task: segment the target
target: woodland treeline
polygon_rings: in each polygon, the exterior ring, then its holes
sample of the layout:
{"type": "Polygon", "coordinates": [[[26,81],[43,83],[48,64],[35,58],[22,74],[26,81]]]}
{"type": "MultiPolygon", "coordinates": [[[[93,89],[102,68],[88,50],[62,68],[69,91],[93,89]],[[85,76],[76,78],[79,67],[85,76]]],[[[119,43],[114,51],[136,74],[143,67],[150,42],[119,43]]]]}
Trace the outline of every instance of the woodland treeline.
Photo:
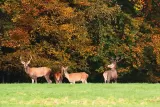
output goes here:
{"type": "MultiPolygon", "coordinates": [[[[20,62],[20,57],[21,55],[26,62],[32,55],[31,67],[39,67],[43,66],[50,67],[53,72],[60,70],[60,66],[69,66],[69,72],[78,72],[83,71],[89,74],[88,82],[103,82],[103,78],[102,73],[107,70],[106,66],[111,63],[111,58],[119,57],[123,59],[118,64],[117,69],[119,77],[117,82],[160,82],[160,0],[0,0],[0,83],[25,82],[31,82],[30,78],[24,71],[23,65],[20,62]]],[[[46,82],[43,78],[37,81],[46,82]]]]}

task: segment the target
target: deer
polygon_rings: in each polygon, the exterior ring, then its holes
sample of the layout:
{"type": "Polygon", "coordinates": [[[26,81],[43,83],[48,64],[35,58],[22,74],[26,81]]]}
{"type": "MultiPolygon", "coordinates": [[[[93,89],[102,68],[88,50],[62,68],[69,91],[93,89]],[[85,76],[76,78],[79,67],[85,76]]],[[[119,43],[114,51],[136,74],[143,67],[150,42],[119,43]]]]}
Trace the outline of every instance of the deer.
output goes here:
{"type": "Polygon", "coordinates": [[[118,56],[115,61],[114,59],[113,61],[113,57],[112,59],[112,63],[110,65],[106,66],[112,70],[108,70],[103,73],[104,81],[105,84],[106,82],[107,80],[107,83],[110,83],[110,81],[115,81],[113,82],[117,83],[117,80],[118,76],[116,68],[117,64],[117,62],[121,61],[120,60],[118,56]]]}
{"type": "Polygon", "coordinates": [[[47,67],[31,67],[33,68],[29,67],[29,66],[31,59],[32,61],[32,56],[30,56],[30,60],[26,62],[22,60],[22,58],[20,55],[20,60],[23,65],[24,65],[24,69],[27,74],[28,74],[32,81],[32,85],[33,83],[37,83],[37,78],[39,77],[43,77],[43,75],[48,83],[52,83],[52,82],[49,77],[51,73],[51,69],[47,67]]]}
{"type": "Polygon", "coordinates": [[[68,67],[62,67],[63,73],[64,71],[64,75],[72,85],[72,82],[74,85],[76,81],[77,82],[81,81],[83,83],[87,84],[87,82],[88,74],[84,72],[72,73],[69,74],[67,71],[68,67]]]}
{"type": "Polygon", "coordinates": [[[62,83],[63,77],[63,70],[61,66],[61,71],[56,72],[53,74],[56,84],[61,83],[62,83]]]}

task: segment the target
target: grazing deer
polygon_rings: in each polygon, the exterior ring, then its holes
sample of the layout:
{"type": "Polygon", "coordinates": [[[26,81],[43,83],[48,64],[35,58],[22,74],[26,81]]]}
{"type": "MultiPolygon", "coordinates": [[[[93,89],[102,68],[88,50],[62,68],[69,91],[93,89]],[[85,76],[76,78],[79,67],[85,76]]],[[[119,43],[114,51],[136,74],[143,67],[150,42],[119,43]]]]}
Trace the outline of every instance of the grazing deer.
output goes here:
{"type": "Polygon", "coordinates": [[[37,83],[37,78],[40,77],[44,76],[48,83],[52,83],[52,82],[49,77],[51,72],[51,69],[46,67],[39,67],[35,68],[37,67],[32,67],[32,68],[27,65],[29,65],[32,58],[32,56],[29,61],[26,62],[22,61],[22,57],[20,57],[21,62],[24,66],[25,72],[29,75],[32,80],[32,83],[35,83],[33,82],[37,83]]]}
{"type": "Polygon", "coordinates": [[[116,68],[117,64],[117,62],[121,61],[118,59],[120,58],[116,58],[116,60],[113,60],[112,58],[112,63],[106,67],[111,68],[111,70],[105,71],[103,74],[105,84],[107,80],[107,84],[108,83],[113,80],[115,81],[113,82],[117,82],[118,75],[117,72],[116,68]]]}
{"type": "Polygon", "coordinates": [[[56,71],[53,75],[56,83],[62,83],[63,77],[63,70],[61,66],[61,71],[57,72],[56,71]]]}
{"type": "Polygon", "coordinates": [[[74,73],[70,73],[70,75],[67,71],[68,67],[62,67],[63,71],[64,71],[64,75],[69,81],[71,83],[75,84],[75,82],[82,81],[82,83],[87,83],[88,74],[84,72],[74,73]]]}

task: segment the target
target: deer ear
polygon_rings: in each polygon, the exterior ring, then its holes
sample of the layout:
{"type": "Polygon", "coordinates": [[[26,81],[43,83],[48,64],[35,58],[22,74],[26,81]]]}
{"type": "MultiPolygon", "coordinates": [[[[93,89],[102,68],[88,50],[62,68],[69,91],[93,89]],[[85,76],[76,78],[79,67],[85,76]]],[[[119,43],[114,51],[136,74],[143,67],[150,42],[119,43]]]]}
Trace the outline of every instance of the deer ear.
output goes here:
{"type": "Polygon", "coordinates": [[[63,72],[64,71],[64,67],[62,65],[61,67],[61,71],[63,72]]]}
{"type": "Polygon", "coordinates": [[[20,58],[20,60],[22,64],[25,64],[24,60],[23,62],[21,55],[20,58]]]}
{"type": "Polygon", "coordinates": [[[122,57],[117,57],[116,60],[116,62],[119,62],[125,58],[121,56],[122,57]]]}

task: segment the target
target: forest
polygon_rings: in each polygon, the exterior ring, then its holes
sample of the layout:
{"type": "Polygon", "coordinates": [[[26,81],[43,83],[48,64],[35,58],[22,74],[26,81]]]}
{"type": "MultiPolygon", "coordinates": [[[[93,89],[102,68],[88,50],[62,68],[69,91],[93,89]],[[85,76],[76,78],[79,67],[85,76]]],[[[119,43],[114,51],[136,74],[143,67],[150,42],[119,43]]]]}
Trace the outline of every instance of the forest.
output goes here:
{"type": "MultiPolygon", "coordinates": [[[[25,73],[24,68],[20,61],[21,56],[26,62],[32,56],[30,67],[41,67],[43,66],[51,68],[53,73],[59,70],[61,66],[69,66],[69,72],[85,72],[89,75],[88,82],[95,83],[99,82],[103,84],[103,72],[110,69],[106,67],[111,63],[111,59],[122,58],[117,64],[118,78],[118,83],[140,82],[155,83],[160,82],[160,0],[0,0],[0,83],[18,83],[31,82],[29,76],[25,73]]],[[[43,82],[47,82],[41,78],[37,81],[43,82]]]]}

